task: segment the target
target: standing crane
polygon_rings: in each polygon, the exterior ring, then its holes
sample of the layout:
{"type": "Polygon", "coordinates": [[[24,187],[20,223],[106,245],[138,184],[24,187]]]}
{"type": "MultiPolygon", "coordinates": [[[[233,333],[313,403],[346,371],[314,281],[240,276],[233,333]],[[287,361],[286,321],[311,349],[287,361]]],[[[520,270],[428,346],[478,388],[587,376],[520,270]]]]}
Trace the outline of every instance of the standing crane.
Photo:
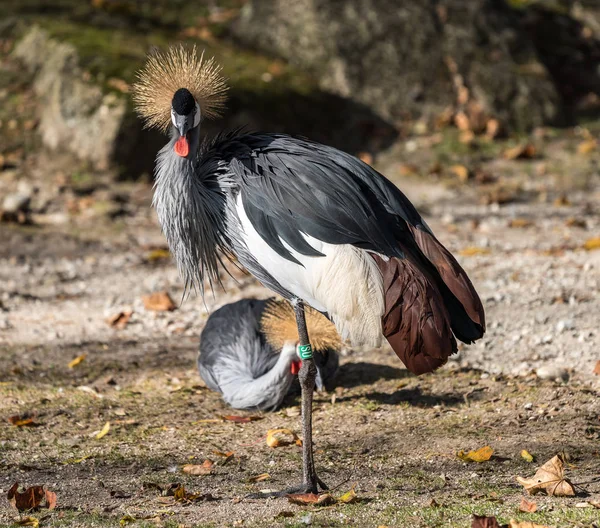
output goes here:
{"type": "MultiPolygon", "coordinates": [[[[210,389],[221,393],[225,402],[237,409],[248,409],[273,410],[279,407],[290,390],[301,365],[298,355],[298,335],[294,312],[287,301],[244,299],[221,307],[211,314],[201,334],[198,367],[200,375],[210,389]]],[[[324,389],[336,373],[339,363],[337,351],[341,348],[341,341],[333,324],[315,309],[306,309],[306,321],[314,352],[314,359],[317,370],[316,387],[319,391],[324,389]]]]}
{"type": "Polygon", "coordinates": [[[357,345],[378,346],[384,336],[411,373],[420,374],[440,368],[457,349],[456,338],[468,344],[482,337],[485,331],[484,310],[473,285],[453,256],[437,239],[409,200],[385,177],[355,157],[328,146],[282,134],[231,132],[200,142],[201,119],[215,117],[224,109],[226,85],[214,60],[206,60],[181,46],[151,55],[133,90],[137,110],[148,126],[171,132],[169,142],[158,152],[153,203],[162,228],[186,286],[204,291],[205,279],[211,287],[218,279],[218,267],[224,257],[233,257],[267,287],[289,301],[295,313],[302,366],[298,374],[302,392],[303,483],[281,493],[318,491],[327,488],[315,471],[312,432],[312,402],[316,371],[305,316],[305,303],[329,317],[342,337],[357,345]]]}

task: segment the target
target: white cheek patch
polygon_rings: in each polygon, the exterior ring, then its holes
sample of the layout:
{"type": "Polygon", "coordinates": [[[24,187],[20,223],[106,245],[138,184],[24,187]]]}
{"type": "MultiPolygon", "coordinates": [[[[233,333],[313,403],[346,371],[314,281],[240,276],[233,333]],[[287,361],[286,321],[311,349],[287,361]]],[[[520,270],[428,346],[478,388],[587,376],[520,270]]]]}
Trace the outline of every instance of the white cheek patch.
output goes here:
{"type": "Polygon", "coordinates": [[[176,115],[173,109],[171,109],[171,120],[174,126],[178,126],[176,124],[176,115]]]}
{"type": "Polygon", "coordinates": [[[197,102],[196,102],[194,118],[193,128],[197,127],[200,123],[201,117],[201,113],[200,108],[197,102]]]}

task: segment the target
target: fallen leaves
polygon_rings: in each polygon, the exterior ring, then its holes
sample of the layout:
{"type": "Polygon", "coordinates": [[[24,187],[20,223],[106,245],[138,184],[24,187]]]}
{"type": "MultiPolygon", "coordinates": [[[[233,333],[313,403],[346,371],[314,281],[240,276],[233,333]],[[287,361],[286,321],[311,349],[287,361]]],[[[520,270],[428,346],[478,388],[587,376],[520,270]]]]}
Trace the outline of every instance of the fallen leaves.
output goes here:
{"type": "Polygon", "coordinates": [[[165,291],[161,292],[156,292],[142,297],[143,304],[146,310],[155,311],[172,311],[176,309],[176,306],[168,292],[165,291]]]}
{"type": "Polygon", "coordinates": [[[86,359],[87,355],[88,354],[81,354],[69,362],[67,366],[70,369],[72,369],[81,363],[86,359]]]}
{"type": "Polygon", "coordinates": [[[322,506],[334,504],[352,504],[360,501],[356,493],[354,484],[351,489],[337,498],[336,498],[328,492],[317,494],[313,493],[297,494],[291,494],[287,495],[288,500],[294,504],[305,506],[313,505],[316,506],[322,506]]]}
{"type": "Polygon", "coordinates": [[[508,225],[511,228],[524,228],[529,227],[533,225],[533,221],[530,220],[525,218],[515,218],[511,219],[508,225]]]}
{"type": "Polygon", "coordinates": [[[306,506],[311,505],[320,506],[332,504],[336,501],[331,494],[327,493],[318,494],[312,493],[306,493],[304,494],[291,494],[287,495],[288,501],[294,504],[306,506]]]}
{"type": "Polygon", "coordinates": [[[281,447],[293,444],[302,445],[301,441],[296,433],[295,433],[289,429],[283,428],[278,429],[272,429],[267,432],[266,442],[268,446],[274,448],[281,447]]]}
{"type": "Polygon", "coordinates": [[[481,247],[473,246],[469,246],[458,251],[458,253],[462,256],[486,255],[490,253],[490,249],[481,247]]]}
{"type": "Polygon", "coordinates": [[[99,440],[100,439],[107,435],[110,430],[111,425],[109,420],[97,434],[96,432],[95,438],[99,440]]]}
{"type": "Polygon", "coordinates": [[[537,510],[537,506],[536,502],[532,501],[528,501],[524,496],[521,500],[519,507],[519,510],[523,512],[529,513],[533,513],[537,510]]]}
{"type": "Polygon", "coordinates": [[[541,466],[532,478],[527,478],[517,477],[517,481],[524,486],[528,493],[532,495],[543,492],[550,496],[574,496],[575,492],[573,486],[564,476],[564,461],[558,454],[541,466]]]}
{"type": "Polygon", "coordinates": [[[8,418],[8,420],[13,426],[18,427],[34,427],[40,425],[34,421],[34,415],[26,414],[22,416],[15,415],[8,418]]]}
{"type": "Polygon", "coordinates": [[[457,457],[462,460],[468,462],[475,462],[479,463],[487,461],[491,458],[494,452],[490,446],[485,446],[481,448],[476,450],[472,450],[467,453],[461,450],[462,451],[457,452],[457,457]]]}
{"type": "Polygon", "coordinates": [[[43,486],[31,486],[22,492],[18,491],[19,485],[16,481],[9,490],[7,494],[7,498],[11,506],[19,511],[24,511],[36,509],[43,507],[50,509],[55,509],[57,502],[57,497],[55,493],[48,490],[43,486]]]}
{"type": "Polygon", "coordinates": [[[583,247],[586,251],[590,251],[599,250],[600,248],[600,237],[594,237],[589,239],[584,242],[583,247]]]}
{"type": "Polygon", "coordinates": [[[19,519],[15,521],[15,524],[19,526],[28,526],[36,528],[40,527],[39,526],[39,519],[30,516],[26,516],[19,519]]]}
{"type": "Polygon", "coordinates": [[[188,464],[184,465],[182,469],[184,473],[197,476],[200,475],[207,475],[212,473],[214,467],[214,463],[211,460],[207,459],[200,465],[188,464]]]}
{"type": "Polygon", "coordinates": [[[509,522],[508,528],[550,528],[546,525],[541,525],[533,522],[527,521],[522,521],[520,522],[513,519],[512,518],[509,522]]]}
{"type": "Polygon", "coordinates": [[[593,373],[600,376],[600,360],[598,360],[594,368],[593,373]]]}
{"type": "Polygon", "coordinates": [[[133,310],[126,310],[117,313],[107,319],[106,321],[111,327],[119,329],[123,329],[128,323],[133,313],[133,310]]]}
{"type": "Polygon", "coordinates": [[[523,159],[530,159],[535,157],[537,153],[536,149],[534,145],[530,143],[525,143],[510,148],[506,150],[503,154],[504,158],[508,160],[523,159]]]}
{"type": "Polygon", "coordinates": [[[595,139],[587,139],[582,142],[578,145],[577,150],[578,154],[583,155],[589,154],[597,149],[598,145],[598,141],[595,139]]]}
{"type": "Polygon", "coordinates": [[[492,517],[473,515],[472,523],[471,528],[501,528],[496,518],[492,517]]]}
{"type": "Polygon", "coordinates": [[[532,454],[527,451],[528,450],[523,449],[520,453],[521,458],[527,462],[530,463],[534,461],[534,458],[532,454]]]}
{"type": "Polygon", "coordinates": [[[470,171],[466,166],[457,164],[450,167],[450,171],[458,178],[461,183],[464,183],[468,181],[470,175],[470,171]]]}
{"type": "Polygon", "coordinates": [[[239,423],[247,423],[255,421],[261,420],[265,417],[261,416],[244,416],[228,415],[224,415],[226,416],[221,416],[221,419],[225,421],[229,421],[239,423]]]}
{"type": "Polygon", "coordinates": [[[270,474],[267,473],[263,473],[258,475],[250,477],[248,480],[248,482],[252,483],[265,481],[270,479],[271,478],[270,474]]]}
{"type": "Polygon", "coordinates": [[[186,490],[184,486],[180,484],[174,489],[173,496],[175,501],[180,502],[188,503],[200,501],[218,500],[210,494],[190,493],[186,490]]]}
{"type": "Polygon", "coordinates": [[[345,504],[353,504],[351,503],[357,502],[358,498],[354,487],[351,488],[351,489],[342,495],[337,499],[337,501],[345,504]]]}

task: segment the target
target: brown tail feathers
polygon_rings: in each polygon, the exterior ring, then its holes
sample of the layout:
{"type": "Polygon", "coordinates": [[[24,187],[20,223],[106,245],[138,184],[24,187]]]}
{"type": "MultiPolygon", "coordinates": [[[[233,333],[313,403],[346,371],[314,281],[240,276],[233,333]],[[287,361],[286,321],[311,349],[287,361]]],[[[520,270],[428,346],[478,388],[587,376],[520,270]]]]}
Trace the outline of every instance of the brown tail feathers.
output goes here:
{"type": "Polygon", "coordinates": [[[485,316],[482,304],[469,278],[448,250],[430,233],[411,226],[412,233],[421,251],[439,272],[437,280],[430,272],[423,272],[412,259],[390,258],[386,261],[378,256],[373,256],[382,274],[385,294],[385,312],[383,318],[383,333],[397,355],[412,373],[421,374],[432,371],[444,364],[457,349],[456,337],[465,342],[469,343],[483,336],[485,329],[485,316]]]}
{"type": "Polygon", "coordinates": [[[444,301],[437,287],[433,284],[407,259],[391,258],[385,262],[380,256],[373,256],[382,273],[385,297],[385,312],[383,316],[383,333],[393,349],[409,370],[417,375],[432,371],[444,364],[449,356],[456,352],[457,346],[451,328],[447,310],[444,305],[444,301]]]}
{"type": "Polygon", "coordinates": [[[461,267],[453,256],[431,233],[409,225],[414,238],[423,253],[435,267],[446,285],[450,291],[462,305],[471,321],[475,324],[475,335],[465,342],[469,342],[479,338],[485,333],[485,313],[479,297],[466,273],[461,267]]]}

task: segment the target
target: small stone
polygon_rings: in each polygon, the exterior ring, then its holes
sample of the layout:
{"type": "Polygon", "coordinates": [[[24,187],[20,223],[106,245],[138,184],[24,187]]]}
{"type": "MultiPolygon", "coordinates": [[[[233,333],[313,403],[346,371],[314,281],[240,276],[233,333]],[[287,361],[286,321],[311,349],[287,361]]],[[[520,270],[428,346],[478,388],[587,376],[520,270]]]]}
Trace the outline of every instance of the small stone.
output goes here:
{"type": "Polygon", "coordinates": [[[533,408],[533,404],[530,402],[527,403],[522,407],[526,410],[531,410],[533,408]]]}
{"type": "Polygon", "coordinates": [[[543,336],[541,340],[541,343],[544,344],[548,344],[552,343],[553,339],[552,335],[548,334],[544,336],[543,336]]]}
{"type": "Polygon", "coordinates": [[[536,369],[536,374],[538,378],[546,380],[552,380],[567,381],[569,378],[569,374],[566,368],[556,366],[552,365],[546,365],[536,369]]]}
{"type": "Polygon", "coordinates": [[[562,333],[569,330],[573,330],[575,327],[574,322],[571,320],[561,320],[557,323],[556,328],[557,332],[562,333]]]}

